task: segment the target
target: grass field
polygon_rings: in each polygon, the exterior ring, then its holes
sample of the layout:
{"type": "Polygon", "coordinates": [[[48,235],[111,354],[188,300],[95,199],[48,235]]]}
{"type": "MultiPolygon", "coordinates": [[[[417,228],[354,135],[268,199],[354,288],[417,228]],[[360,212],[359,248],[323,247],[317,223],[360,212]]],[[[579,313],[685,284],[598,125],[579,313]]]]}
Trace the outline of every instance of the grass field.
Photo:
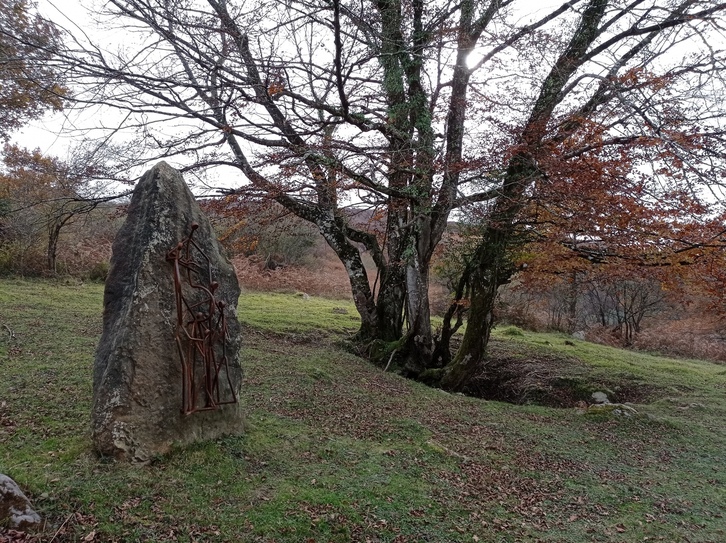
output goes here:
{"type": "Polygon", "coordinates": [[[508,404],[452,395],[380,371],[345,350],[345,337],[357,327],[354,308],[347,302],[280,294],[244,293],[239,303],[246,341],[242,355],[246,375],[243,399],[248,415],[247,433],[178,450],[141,467],[99,461],[92,452],[88,435],[93,352],[101,331],[101,285],[0,280],[0,470],[23,486],[48,524],[34,541],[426,542],[725,542],[726,532],[726,367],[692,360],[673,360],[603,347],[558,336],[504,328],[497,333],[496,349],[521,359],[536,351],[554,362],[564,382],[606,387],[637,401],[638,415],[628,418],[583,414],[577,409],[508,404]]]}

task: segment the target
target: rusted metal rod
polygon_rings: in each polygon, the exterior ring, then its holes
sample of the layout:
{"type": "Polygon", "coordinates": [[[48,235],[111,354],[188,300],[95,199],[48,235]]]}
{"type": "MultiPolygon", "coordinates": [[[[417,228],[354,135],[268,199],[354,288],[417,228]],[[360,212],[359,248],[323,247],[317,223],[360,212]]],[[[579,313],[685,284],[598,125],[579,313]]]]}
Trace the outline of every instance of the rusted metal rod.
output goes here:
{"type": "Polygon", "coordinates": [[[192,237],[200,225],[192,222],[190,235],[167,253],[167,260],[172,262],[177,319],[175,330],[175,340],[180,359],[182,372],[182,412],[187,415],[199,411],[219,409],[221,405],[237,403],[237,397],[229,373],[227,350],[228,330],[225,315],[226,303],[215,298],[219,285],[213,278],[211,263],[209,258],[192,237]],[[224,374],[226,385],[226,395],[220,391],[220,374],[224,374]]]}

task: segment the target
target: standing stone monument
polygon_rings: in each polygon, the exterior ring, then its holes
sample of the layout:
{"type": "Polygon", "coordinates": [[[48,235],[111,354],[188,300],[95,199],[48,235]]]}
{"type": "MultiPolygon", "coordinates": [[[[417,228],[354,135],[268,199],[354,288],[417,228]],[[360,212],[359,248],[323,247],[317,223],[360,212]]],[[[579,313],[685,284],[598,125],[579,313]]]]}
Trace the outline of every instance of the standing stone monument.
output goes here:
{"type": "Polygon", "coordinates": [[[240,325],[236,317],[236,307],[240,290],[233,267],[221,251],[209,221],[203,214],[179,172],[162,162],[144,174],[133,193],[126,220],[115,240],[104,296],[103,333],[96,353],[93,380],[92,437],[97,453],[125,461],[146,462],[154,455],[166,453],[173,444],[183,444],[243,431],[243,417],[238,403],[242,374],[238,356],[241,340],[240,325]]]}

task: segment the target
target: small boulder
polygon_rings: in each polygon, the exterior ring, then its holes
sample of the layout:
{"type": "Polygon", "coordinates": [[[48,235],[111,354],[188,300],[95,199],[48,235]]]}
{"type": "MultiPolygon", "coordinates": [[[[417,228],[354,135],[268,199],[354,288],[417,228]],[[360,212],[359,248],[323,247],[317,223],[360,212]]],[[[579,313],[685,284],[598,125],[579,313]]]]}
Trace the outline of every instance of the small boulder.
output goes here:
{"type": "Polygon", "coordinates": [[[0,473],[0,527],[28,531],[37,530],[41,524],[41,518],[32,508],[30,501],[11,478],[0,473]]]}
{"type": "Polygon", "coordinates": [[[583,341],[586,339],[586,335],[584,331],[577,331],[573,333],[572,332],[572,337],[575,339],[583,341]]]}
{"type": "Polygon", "coordinates": [[[609,399],[606,393],[601,391],[597,391],[592,393],[591,397],[594,403],[597,404],[606,404],[610,403],[609,399]]]}
{"type": "Polygon", "coordinates": [[[630,417],[638,414],[637,410],[630,405],[613,403],[604,403],[600,404],[590,405],[586,412],[588,414],[608,414],[621,417],[630,417]]]}

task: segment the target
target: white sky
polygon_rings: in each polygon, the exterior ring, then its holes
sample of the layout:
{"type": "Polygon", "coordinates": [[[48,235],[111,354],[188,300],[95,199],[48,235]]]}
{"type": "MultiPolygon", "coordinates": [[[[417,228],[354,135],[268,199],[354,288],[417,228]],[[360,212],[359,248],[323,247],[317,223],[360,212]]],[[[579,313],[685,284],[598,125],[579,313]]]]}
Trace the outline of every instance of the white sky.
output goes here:
{"type": "MultiPolygon", "coordinates": [[[[101,113],[95,107],[84,112],[68,111],[54,115],[50,114],[42,119],[31,122],[22,130],[17,133],[14,141],[22,146],[34,149],[38,148],[45,154],[57,156],[62,159],[68,159],[69,150],[78,136],[78,132],[71,129],[76,128],[100,127],[104,122],[107,126],[119,117],[115,112],[105,111],[101,113]]],[[[39,13],[76,35],[86,34],[102,48],[115,49],[124,42],[124,38],[128,39],[128,34],[121,28],[100,30],[93,16],[107,3],[103,0],[37,0],[39,13]]],[[[541,16],[544,11],[551,11],[552,7],[561,5],[565,0],[522,0],[518,4],[521,10],[523,18],[532,19],[537,15],[541,16]]]]}
{"type": "MultiPolygon", "coordinates": [[[[69,128],[78,127],[98,126],[101,119],[95,118],[93,114],[82,115],[77,112],[65,112],[58,114],[48,114],[43,118],[29,123],[26,127],[15,134],[14,142],[29,148],[39,148],[43,153],[65,158],[76,136],[69,133],[69,128]]],[[[107,3],[102,0],[37,0],[37,6],[40,14],[77,35],[84,33],[104,48],[113,48],[123,41],[124,31],[110,32],[106,29],[100,31],[93,17],[100,7],[107,3]]],[[[527,0],[520,5],[527,6],[526,10],[530,17],[539,12],[562,4],[564,0],[527,0]]],[[[108,113],[104,113],[103,117],[108,121],[108,113]]]]}
{"type": "MultiPolygon", "coordinates": [[[[50,154],[64,158],[72,141],[68,136],[63,135],[63,128],[75,119],[67,119],[65,113],[57,114],[49,113],[41,119],[29,122],[26,127],[15,134],[14,143],[33,149],[38,148],[45,154],[50,154]]],[[[94,26],[87,11],[79,0],[38,0],[38,10],[41,15],[53,21],[60,26],[71,29],[75,26],[85,30],[90,30],[94,26]]],[[[84,4],[89,4],[87,0],[84,4]]]]}

